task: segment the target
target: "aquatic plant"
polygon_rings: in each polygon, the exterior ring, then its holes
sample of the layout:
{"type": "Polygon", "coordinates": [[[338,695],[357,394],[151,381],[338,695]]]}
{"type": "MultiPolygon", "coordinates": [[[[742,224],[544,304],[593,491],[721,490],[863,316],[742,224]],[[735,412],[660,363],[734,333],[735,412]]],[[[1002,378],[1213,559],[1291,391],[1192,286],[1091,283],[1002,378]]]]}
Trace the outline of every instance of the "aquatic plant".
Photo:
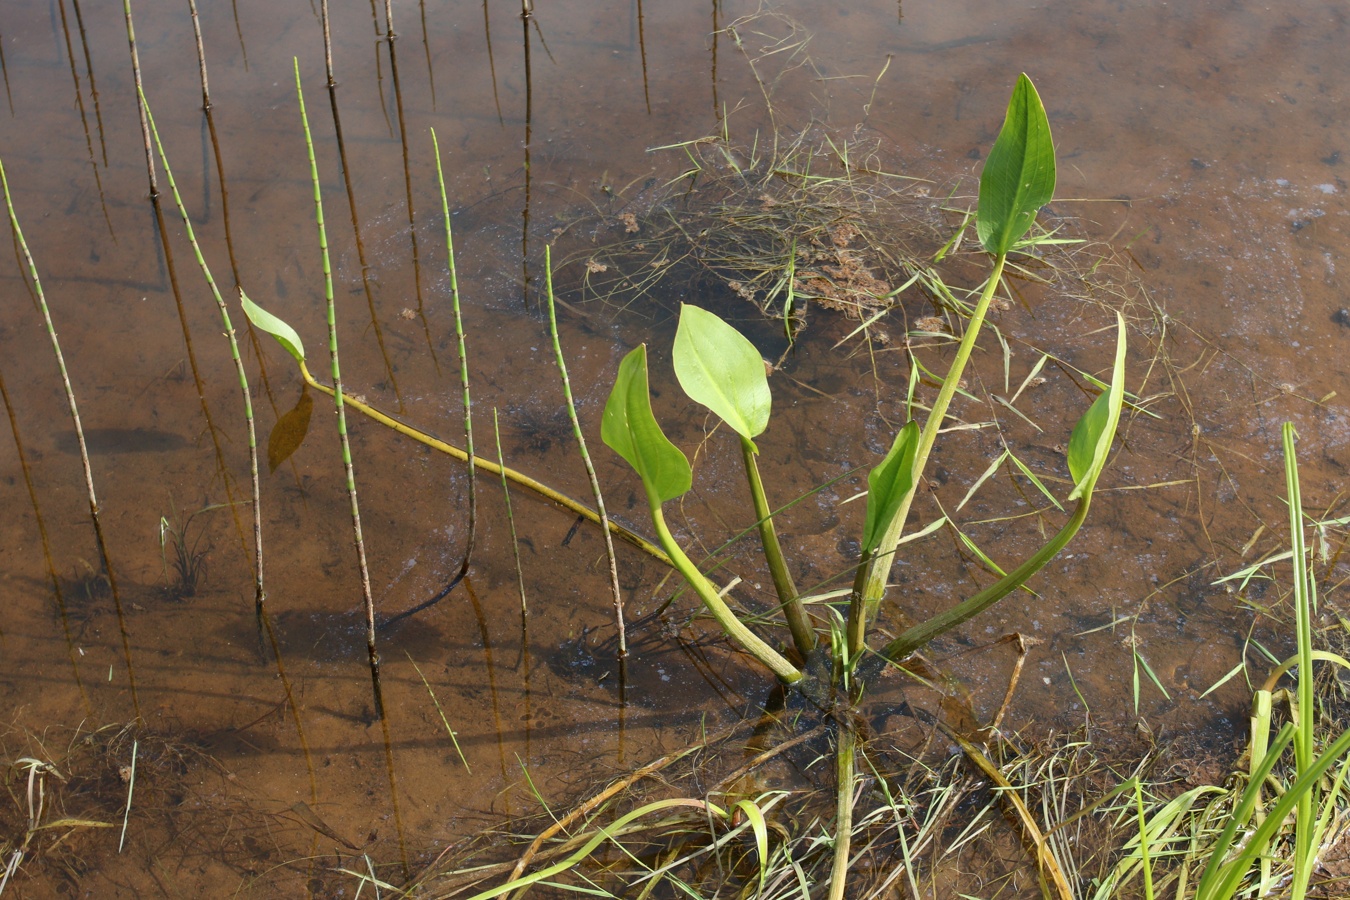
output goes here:
{"type": "MultiPolygon", "coordinates": [[[[771,573],[793,651],[785,654],[740,616],[673,537],[661,508],[691,490],[693,474],[686,456],[664,434],[651,409],[646,345],[638,345],[622,361],[602,417],[601,439],[633,467],[642,483],[659,549],[573,501],[568,503],[676,568],[729,639],[836,721],[837,803],[830,898],[842,898],[847,878],[858,755],[852,710],[863,698],[866,686],[888,665],[898,665],[938,636],[973,618],[1022,586],[1064,548],[1085,521],[1095,487],[1110,453],[1124,400],[1125,324],[1119,312],[1111,376],[1068,440],[1067,462],[1073,486],[1066,499],[1077,502],[1066,523],[1037,551],[990,586],[877,648],[868,644],[869,627],[885,599],[886,584],[913,500],[1011,255],[1030,252],[1055,237],[1031,230],[1038,210],[1052,199],[1055,185],[1055,160],[1048,119],[1031,79],[1022,74],[1012,93],[1002,128],[984,166],[974,220],[979,241],[993,262],[925,422],[909,421],[895,437],[889,452],[869,473],[866,514],[857,569],[844,617],[830,623],[825,643],[806,609],[829,598],[801,595],[792,580],[758,465],[756,440],[769,426],[772,400],[764,361],[749,340],[713,313],[693,306],[683,307],[672,353],[676,376],[686,394],[718,416],[738,436],[764,556],[771,573]]],[[[432,438],[342,395],[339,383],[327,388],[308,374],[302,342],[289,326],[243,297],[244,307],[254,325],[273,335],[298,362],[306,383],[423,443],[538,490],[537,482],[432,438]]]]}
{"type": "MultiPolygon", "coordinates": [[[[898,433],[887,456],[869,472],[866,515],[857,574],[849,599],[845,631],[831,642],[828,663],[817,650],[818,639],[803,609],[812,598],[798,597],[787,570],[757,466],[754,440],[769,424],[771,397],[764,363],[754,345],[715,315],[693,306],[683,306],[673,352],[676,377],[687,395],[714,413],[739,436],[763,547],[793,641],[806,664],[795,664],[747,626],[682,550],[665,523],[662,505],[683,496],[693,486],[690,466],[682,451],[665,436],[650,407],[646,346],[641,344],[623,359],[604,414],[601,437],[640,475],[659,542],[713,617],[732,640],[789,685],[795,685],[825,710],[861,700],[863,684],[885,665],[899,663],[938,636],[972,618],[1016,590],[1060,552],[1085,521],[1094,488],[1110,452],[1121,412],[1126,341],[1124,320],[1117,312],[1118,336],[1111,381],[1073,430],[1066,455],[1074,486],[1067,499],[1079,501],[1068,522],[1042,548],[986,590],[909,629],[877,651],[866,645],[867,628],[884,599],[887,578],[916,492],[1011,252],[1029,250],[1038,239],[1025,239],[1039,209],[1052,199],[1055,183],[1055,160],[1048,119],[1031,79],[1022,74],[1014,88],[1002,129],[983,168],[975,222],[981,245],[994,261],[954,358],[922,428],[912,419],[898,433]],[[873,663],[858,671],[867,652],[873,663]]],[[[842,898],[847,872],[854,771],[854,734],[846,716],[841,718],[838,753],[839,779],[836,856],[829,897],[842,898]]]]}

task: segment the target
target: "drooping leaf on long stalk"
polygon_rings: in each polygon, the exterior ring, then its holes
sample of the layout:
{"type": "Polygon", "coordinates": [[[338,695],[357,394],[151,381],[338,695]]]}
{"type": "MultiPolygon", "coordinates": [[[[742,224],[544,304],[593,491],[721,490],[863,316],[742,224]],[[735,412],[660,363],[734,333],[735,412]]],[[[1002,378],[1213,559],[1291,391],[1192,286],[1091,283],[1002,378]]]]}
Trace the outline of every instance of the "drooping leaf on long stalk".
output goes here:
{"type": "MultiPolygon", "coordinates": [[[[331,397],[335,388],[316,379],[309,370],[302,340],[290,325],[240,292],[241,305],[253,326],[270,334],[295,361],[306,385],[331,397]]],[[[517,470],[500,465],[481,456],[474,456],[471,463],[475,468],[506,478],[598,526],[601,522],[598,512],[517,470]]],[[[350,395],[343,393],[343,408],[351,408],[374,421],[431,449],[466,463],[470,458],[466,451],[397,419],[350,395]]],[[[665,565],[673,565],[662,549],[637,533],[610,519],[608,523],[610,532],[665,565]]]]}

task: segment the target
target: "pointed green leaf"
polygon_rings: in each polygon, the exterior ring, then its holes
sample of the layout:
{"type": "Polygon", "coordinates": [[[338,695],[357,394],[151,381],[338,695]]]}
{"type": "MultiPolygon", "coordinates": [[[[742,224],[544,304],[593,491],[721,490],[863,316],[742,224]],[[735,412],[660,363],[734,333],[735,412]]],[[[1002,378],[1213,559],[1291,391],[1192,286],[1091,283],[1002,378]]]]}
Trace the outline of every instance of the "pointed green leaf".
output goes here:
{"type": "Polygon", "coordinates": [[[302,364],[305,360],[305,353],[301,339],[295,331],[285,322],[256,304],[239,288],[239,295],[245,314],[254,326],[274,337],[289,354],[302,364]]]}
{"type": "Polygon", "coordinates": [[[692,486],[692,473],[686,457],[663,433],[651,410],[648,382],[646,347],[644,343],[629,353],[621,362],[616,380],[603,414],[601,432],[603,441],[635,469],[643,481],[650,503],[654,506],[685,494],[692,486]]]}
{"type": "Polygon", "coordinates": [[[673,359],[676,375],[686,394],[718,415],[736,432],[747,439],[752,439],[764,431],[769,421],[771,398],[764,362],[755,346],[734,328],[713,313],[695,306],[683,305],[673,350],[673,359]]]}
{"type": "Polygon", "coordinates": [[[915,479],[914,465],[920,436],[919,425],[911,420],[898,433],[888,454],[869,474],[867,507],[862,547],[866,554],[874,550],[899,510],[904,499],[914,487],[915,479]]]}
{"type": "Polygon", "coordinates": [[[1048,119],[1036,89],[1028,77],[1022,74],[1013,90],[1002,129],[991,150],[981,174],[977,217],[977,232],[985,251],[995,255],[1007,252],[1029,229],[1039,209],[1052,200],[1056,179],[1055,156],[1048,119]]]}
{"type": "Polygon", "coordinates": [[[1118,338],[1110,388],[1099,395],[1074,428],[1068,450],[1068,465],[1075,487],[1067,499],[1074,500],[1091,492],[1106,462],[1119,422],[1124,393],[1124,367],[1126,351],[1126,336],[1124,318],[1118,312],[1118,338]]]}

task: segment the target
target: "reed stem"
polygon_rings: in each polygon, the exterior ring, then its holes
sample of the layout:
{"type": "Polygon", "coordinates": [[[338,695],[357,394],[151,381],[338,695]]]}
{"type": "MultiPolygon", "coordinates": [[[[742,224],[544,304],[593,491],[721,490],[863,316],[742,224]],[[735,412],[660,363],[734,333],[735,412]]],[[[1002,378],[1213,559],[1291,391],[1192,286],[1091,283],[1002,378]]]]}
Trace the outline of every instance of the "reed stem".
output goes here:
{"type": "Polygon", "coordinates": [[[433,127],[431,134],[436,160],[437,175],[445,227],[449,276],[459,355],[466,454],[468,464],[469,489],[467,535],[464,556],[459,570],[451,583],[455,584],[467,575],[471,562],[475,541],[476,519],[476,473],[471,408],[470,382],[465,335],[457,277],[453,239],[453,232],[438,140],[433,127]]]}
{"type": "Polygon", "coordinates": [[[368,653],[378,714],[383,718],[383,704],[379,681],[380,660],[376,646],[375,612],[361,522],[356,483],[346,423],[340,368],[332,274],[323,212],[322,195],[310,128],[306,112],[297,57],[294,64],[297,94],[311,177],[323,274],[332,376],[334,388],[331,392],[335,402],[338,434],[346,481],[366,619],[368,653]]]}
{"type": "Polygon", "coordinates": [[[172,173],[169,161],[146,98],[142,92],[140,99],[162,164],[165,169],[167,182],[184,225],[186,235],[205,280],[216,302],[229,345],[241,392],[247,428],[253,511],[255,610],[261,611],[265,602],[260,486],[256,432],[250,387],[239,350],[237,335],[224,300],[198,243],[191,222],[172,173]]]}
{"type": "Polygon", "coordinates": [[[546,269],[545,273],[550,332],[567,409],[582,460],[586,470],[599,517],[605,544],[619,648],[619,660],[626,659],[628,654],[623,604],[617,570],[617,563],[607,515],[600,486],[578,418],[557,326],[556,307],[552,283],[551,246],[546,245],[545,250],[546,269]]]}
{"type": "Polygon", "coordinates": [[[35,262],[27,244],[14,207],[3,163],[0,160],[0,188],[3,192],[9,219],[14,236],[21,249],[56,360],[78,444],[90,513],[103,568],[115,606],[127,668],[129,688],[136,717],[140,718],[139,700],[130,650],[130,644],[115,575],[101,522],[100,509],[95,490],[88,450],[72,385],[35,262]]]}

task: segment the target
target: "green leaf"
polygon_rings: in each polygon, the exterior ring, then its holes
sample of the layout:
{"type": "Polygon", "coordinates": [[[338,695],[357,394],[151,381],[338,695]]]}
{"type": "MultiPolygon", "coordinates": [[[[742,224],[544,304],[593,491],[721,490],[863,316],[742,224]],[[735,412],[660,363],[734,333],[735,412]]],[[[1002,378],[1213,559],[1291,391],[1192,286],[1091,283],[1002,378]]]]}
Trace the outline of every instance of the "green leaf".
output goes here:
{"type": "Polygon", "coordinates": [[[715,314],[695,306],[683,305],[673,349],[673,359],[676,376],[687,395],[719,416],[735,431],[746,439],[752,439],[766,429],[770,415],[771,399],[764,362],[752,343],[715,314]]]}
{"type": "Polygon", "coordinates": [[[1119,422],[1124,393],[1124,369],[1126,350],[1126,335],[1124,318],[1118,312],[1118,339],[1110,387],[1100,395],[1079,421],[1073,430],[1068,449],[1068,466],[1075,486],[1067,499],[1072,500],[1091,493],[1108,457],[1119,422]]]}
{"type": "Polygon", "coordinates": [[[994,255],[1005,253],[1029,230],[1039,209],[1052,200],[1056,179],[1055,156],[1048,119],[1036,89],[1028,77],[1022,74],[1013,90],[1002,129],[991,150],[981,174],[977,217],[977,233],[985,250],[994,255]]]}
{"type": "Polygon", "coordinates": [[[874,550],[899,510],[904,499],[914,487],[915,479],[914,464],[919,442],[920,431],[917,423],[911,420],[898,433],[889,452],[882,462],[869,473],[868,482],[869,487],[862,550],[868,554],[874,550]]]}
{"type": "Polygon", "coordinates": [[[256,327],[274,337],[289,354],[302,364],[305,360],[305,353],[301,339],[295,331],[285,322],[256,304],[239,288],[239,295],[243,309],[250,322],[256,327]]]}
{"type": "Polygon", "coordinates": [[[601,431],[603,441],[631,465],[642,479],[652,507],[685,494],[692,486],[692,473],[686,457],[663,433],[651,410],[648,383],[646,345],[642,344],[629,353],[621,362],[616,380],[603,413],[601,431]]]}

